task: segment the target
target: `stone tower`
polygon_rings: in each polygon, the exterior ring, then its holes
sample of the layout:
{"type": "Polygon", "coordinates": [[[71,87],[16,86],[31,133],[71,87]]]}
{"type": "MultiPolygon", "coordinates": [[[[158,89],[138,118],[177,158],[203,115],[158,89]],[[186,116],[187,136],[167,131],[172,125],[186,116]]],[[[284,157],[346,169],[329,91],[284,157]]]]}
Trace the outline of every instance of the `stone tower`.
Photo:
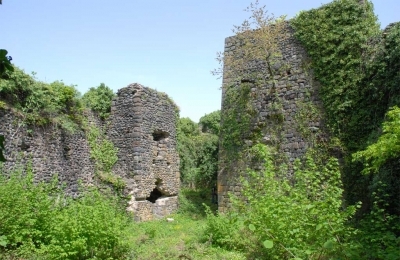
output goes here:
{"type": "Polygon", "coordinates": [[[180,186],[179,159],[176,147],[176,127],[178,108],[167,95],[138,84],[132,84],[117,91],[117,96],[113,101],[108,130],[108,137],[118,149],[118,160],[112,171],[127,181],[127,190],[131,198],[128,210],[134,212],[135,219],[139,221],[162,217],[171,213],[177,209],[177,197],[180,186]]]}
{"type": "MultiPolygon", "coordinates": [[[[286,162],[289,166],[296,159],[301,157],[313,143],[301,133],[300,128],[307,130],[313,135],[320,135],[320,128],[323,128],[321,118],[317,115],[311,115],[301,127],[295,119],[300,111],[308,112],[306,104],[311,104],[318,109],[322,108],[318,95],[318,84],[312,80],[311,72],[307,68],[307,56],[306,52],[294,36],[294,31],[286,21],[282,39],[278,39],[280,54],[274,61],[272,68],[274,74],[265,76],[271,81],[262,85],[250,87],[249,101],[253,110],[248,128],[241,134],[244,139],[244,146],[252,146],[255,142],[249,137],[256,131],[260,142],[277,147],[279,152],[286,158],[286,162]]],[[[242,185],[238,179],[239,175],[244,172],[249,165],[238,165],[237,161],[227,157],[229,151],[224,146],[220,144],[218,183],[218,203],[220,212],[230,208],[229,193],[241,196],[242,185]]],[[[223,80],[221,116],[222,126],[227,114],[229,107],[236,104],[228,104],[226,98],[226,89],[230,87],[237,88],[241,87],[240,83],[234,82],[224,75],[223,80]]],[[[238,49],[236,36],[226,38],[224,52],[233,52],[238,49]]],[[[254,70],[262,69],[266,65],[259,61],[250,66],[254,70]]],[[[224,138],[224,132],[222,128],[220,141],[224,138]]]]}

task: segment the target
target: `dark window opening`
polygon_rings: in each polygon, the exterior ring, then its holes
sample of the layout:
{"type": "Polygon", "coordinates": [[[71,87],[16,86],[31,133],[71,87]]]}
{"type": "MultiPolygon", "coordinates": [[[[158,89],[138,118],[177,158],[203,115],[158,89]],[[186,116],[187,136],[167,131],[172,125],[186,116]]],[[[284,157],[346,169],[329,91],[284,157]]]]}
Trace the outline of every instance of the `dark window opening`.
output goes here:
{"type": "Polygon", "coordinates": [[[162,196],[162,193],[156,188],[154,188],[152,192],[151,192],[149,197],[146,198],[146,200],[151,201],[149,202],[155,203],[156,200],[162,196]]]}
{"type": "Polygon", "coordinates": [[[169,137],[169,133],[163,131],[157,130],[153,132],[152,137],[153,135],[153,140],[155,141],[159,141],[169,137]]]}

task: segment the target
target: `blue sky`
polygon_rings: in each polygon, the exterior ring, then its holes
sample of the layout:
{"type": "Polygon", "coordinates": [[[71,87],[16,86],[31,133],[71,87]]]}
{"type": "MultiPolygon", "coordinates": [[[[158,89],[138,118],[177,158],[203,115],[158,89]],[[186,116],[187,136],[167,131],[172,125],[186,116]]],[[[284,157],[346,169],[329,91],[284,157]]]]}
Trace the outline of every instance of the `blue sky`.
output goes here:
{"type": "MultiPolygon", "coordinates": [[[[1,29],[0,48],[8,50],[13,59],[13,63],[28,73],[36,72],[37,79],[47,82],[62,80],[67,84],[74,84],[82,94],[103,82],[115,91],[134,82],[165,92],[177,103],[181,110],[181,117],[189,117],[195,121],[205,114],[220,109],[221,90],[221,80],[211,75],[210,71],[219,66],[215,59],[217,51],[223,51],[224,39],[232,34],[233,25],[238,25],[250,15],[242,10],[249,5],[250,1],[238,0],[191,0],[116,0],[112,1],[98,0],[70,0],[66,1],[44,0],[3,0],[0,10],[1,29]]],[[[290,18],[300,11],[318,7],[329,2],[324,0],[280,1],[260,0],[261,4],[266,5],[268,10],[277,16],[286,15],[290,18]]],[[[372,0],[382,28],[392,22],[400,21],[400,0],[372,0]]]]}

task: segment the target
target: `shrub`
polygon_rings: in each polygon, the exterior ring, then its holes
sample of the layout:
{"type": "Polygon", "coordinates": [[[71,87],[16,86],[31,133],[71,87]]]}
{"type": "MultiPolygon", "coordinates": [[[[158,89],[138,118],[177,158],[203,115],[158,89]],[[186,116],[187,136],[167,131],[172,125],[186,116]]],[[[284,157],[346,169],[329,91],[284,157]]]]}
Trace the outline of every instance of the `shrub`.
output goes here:
{"type": "Polygon", "coordinates": [[[0,172],[0,252],[10,251],[8,254],[29,257],[36,256],[42,259],[125,259],[130,248],[127,237],[132,221],[121,206],[120,200],[104,190],[91,189],[81,192],[81,196],[76,199],[65,196],[62,191],[56,188],[56,177],[52,183],[39,183],[35,184],[32,171],[28,166],[26,175],[22,175],[22,171],[13,172],[8,179],[4,172],[0,172]]]}
{"type": "Polygon", "coordinates": [[[350,243],[350,239],[356,230],[346,226],[346,222],[351,218],[355,211],[355,207],[342,208],[342,188],[339,169],[337,160],[331,159],[324,165],[317,165],[309,154],[304,163],[296,162],[293,179],[289,179],[273,165],[271,149],[263,145],[259,144],[253,147],[251,152],[254,156],[265,159],[264,170],[260,172],[252,171],[242,179],[243,187],[243,198],[232,197],[233,211],[224,216],[216,217],[209,214],[209,226],[208,231],[217,245],[227,248],[237,248],[248,251],[250,257],[256,256],[265,259],[311,259],[321,257],[346,257],[352,254],[354,245],[350,243]],[[236,236],[238,232],[243,235],[236,236]]]}
{"type": "Polygon", "coordinates": [[[111,102],[115,95],[111,89],[103,83],[101,83],[98,87],[94,88],[90,88],[88,92],[83,95],[82,100],[85,106],[91,109],[96,112],[97,112],[100,117],[100,118],[104,119],[108,117],[111,111],[111,102]]]}

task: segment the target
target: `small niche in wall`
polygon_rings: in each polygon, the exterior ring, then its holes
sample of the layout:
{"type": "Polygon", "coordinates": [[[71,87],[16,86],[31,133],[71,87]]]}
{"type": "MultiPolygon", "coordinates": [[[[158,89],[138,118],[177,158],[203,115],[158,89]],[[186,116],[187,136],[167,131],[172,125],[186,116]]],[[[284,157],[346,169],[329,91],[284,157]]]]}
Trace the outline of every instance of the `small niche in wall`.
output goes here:
{"type": "Polygon", "coordinates": [[[161,189],[162,183],[162,179],[158,178],[157,177],[155,184],[156,186],[150,194],[150,196],[145,199],[153,203],[155,203],[155,201],[164,195],[160,190],[163,190],[161,189]]]}
{"type": "Polygon", "coordinates": [[[160,141],[165,139],[169,137],[169,133],[164,131],[159,130],[155,130],[152,134],[154,142],[155,141],[160,141]]]}
{"type": "Polygon", "coordinates": [[[146,198],[146,200],[151,201],[149,202],[155,203],[156,200],[162,196],[162,193],[156,188],[154,188],[152,192],[151,192],[149,197],[146,198]]]}

